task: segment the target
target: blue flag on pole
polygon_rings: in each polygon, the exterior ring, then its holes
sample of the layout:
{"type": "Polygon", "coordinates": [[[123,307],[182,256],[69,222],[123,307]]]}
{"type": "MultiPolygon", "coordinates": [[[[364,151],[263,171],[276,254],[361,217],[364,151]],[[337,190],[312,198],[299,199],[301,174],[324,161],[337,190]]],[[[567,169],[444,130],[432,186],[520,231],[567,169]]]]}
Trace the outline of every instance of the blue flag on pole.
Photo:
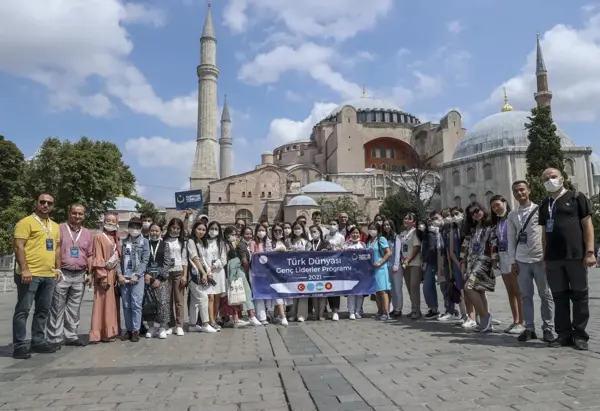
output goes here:
{"type": "Polygon", "coordinates": [[[253,298],[258,299],[338,296],[347,295],[363,295],[374,294],[376,290],[372,250],[365,249],[355,250],[310,252],[279,252],[259,253],[252,255],[252,275],[251,279],[253,298]]]}
{"type": "Polygon", "coordinates": [[[203,195],[202,190],[191,190],[189,191],[175,192],[175,202],[177,210],[183,210],[190,209],[195,210],[203,208],[203,195]]]}

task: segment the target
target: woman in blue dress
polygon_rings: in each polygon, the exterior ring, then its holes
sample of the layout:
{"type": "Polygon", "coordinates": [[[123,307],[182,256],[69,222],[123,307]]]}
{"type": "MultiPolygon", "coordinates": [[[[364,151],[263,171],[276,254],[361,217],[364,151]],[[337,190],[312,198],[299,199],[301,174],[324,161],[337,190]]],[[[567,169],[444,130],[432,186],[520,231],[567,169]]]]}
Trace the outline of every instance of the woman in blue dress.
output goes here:
{"type": "Polygon", "coordinates": [[[374,222],[368,225],[368,233],[367,248],[373,249],[373,259],[375,270],[376,292],[376,300],[378,309],[378,313],[374,318],[378,320],[390,320],[389,311],[390,305],[388,292],[390,291],[391,286],[387,264],[388,259],[391,257],[392,253],[387,240],[381,233],[378,225],[374,222]]]}

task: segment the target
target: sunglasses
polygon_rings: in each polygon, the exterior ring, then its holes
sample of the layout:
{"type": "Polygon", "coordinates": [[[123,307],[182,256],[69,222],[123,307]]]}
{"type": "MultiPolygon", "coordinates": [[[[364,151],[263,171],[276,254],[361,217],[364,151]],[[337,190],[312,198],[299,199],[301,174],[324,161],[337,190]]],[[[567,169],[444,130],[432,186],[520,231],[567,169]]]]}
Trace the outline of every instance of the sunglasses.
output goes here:
{"type": "Polygon", "coordinates": [[[475,208],[475,209],[470,210],[470,214],[473,215],[474,215],[478,214],[481,210],[479,208],[475,208]]]}
{"type": "Polygon", "coordinates": [[[53,201],[43,200],[39,200],[39,204],[42,205],[44,205],[53,206],[54,202],[53,201]]]}

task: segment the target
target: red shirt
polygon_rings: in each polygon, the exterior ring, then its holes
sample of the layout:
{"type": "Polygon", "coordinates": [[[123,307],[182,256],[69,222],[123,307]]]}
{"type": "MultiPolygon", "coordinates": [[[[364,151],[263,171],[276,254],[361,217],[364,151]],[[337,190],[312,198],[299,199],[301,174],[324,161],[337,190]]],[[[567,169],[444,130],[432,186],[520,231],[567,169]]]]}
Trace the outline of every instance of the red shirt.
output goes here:
{"type": "Polygon", "coordinates": [[[71,229],[67,226],[67,222],[60,225],[61,241],[61,268],[68,270],[76,271],[87,270],[88,264],[88,259],[92,254],[93,238],[91,232],[87,229],[82,227],[77,232],[71,229]]]}

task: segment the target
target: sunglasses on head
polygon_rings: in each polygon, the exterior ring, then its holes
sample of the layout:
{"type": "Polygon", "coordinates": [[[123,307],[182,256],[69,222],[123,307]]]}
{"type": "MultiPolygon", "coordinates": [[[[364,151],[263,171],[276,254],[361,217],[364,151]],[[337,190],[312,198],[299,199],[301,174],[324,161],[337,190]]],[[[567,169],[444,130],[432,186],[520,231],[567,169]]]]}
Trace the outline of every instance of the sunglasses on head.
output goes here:
{"type": "Polygon", "coordinates": [[[53,201],[43,200],[39,200],[39,204],[42,205],[44,205],[53,206],[54,202],[53,201]]]}

